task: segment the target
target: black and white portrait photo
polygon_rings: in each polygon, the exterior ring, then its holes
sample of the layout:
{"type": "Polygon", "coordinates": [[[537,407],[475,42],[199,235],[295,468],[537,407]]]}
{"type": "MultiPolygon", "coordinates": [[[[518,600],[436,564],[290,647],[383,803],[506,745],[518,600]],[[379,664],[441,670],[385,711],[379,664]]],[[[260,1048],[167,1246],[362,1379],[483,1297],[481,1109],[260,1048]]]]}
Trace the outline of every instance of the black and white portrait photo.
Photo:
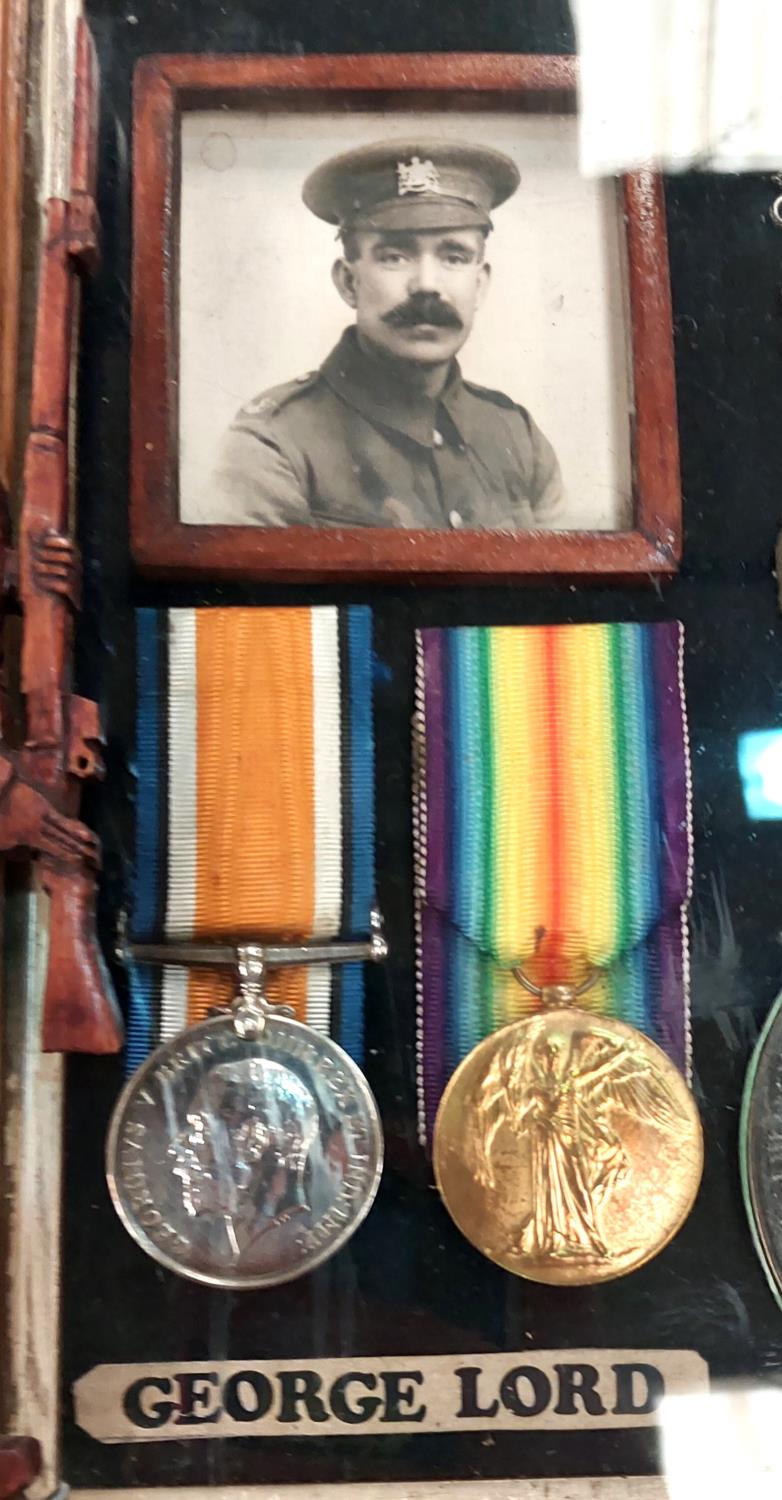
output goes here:
{"type": "Polygon", "coordinates": [[[381,114],[192,110],[183,116],[179,309],[179,504],[181,521],[192,524],[491,530],[621,530],[631,519],[631,391],[621,219],[615,184],[585,181],[577,171],[575,122],[568,116],[443,112],[381,114]]]}

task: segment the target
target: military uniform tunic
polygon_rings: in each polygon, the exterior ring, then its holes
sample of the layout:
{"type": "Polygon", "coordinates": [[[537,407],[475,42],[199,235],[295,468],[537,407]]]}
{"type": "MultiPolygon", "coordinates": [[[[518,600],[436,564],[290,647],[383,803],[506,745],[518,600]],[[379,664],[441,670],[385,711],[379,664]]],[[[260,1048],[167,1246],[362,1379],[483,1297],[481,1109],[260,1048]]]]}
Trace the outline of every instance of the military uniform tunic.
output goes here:
{"type": "Polygon", "coordinates": [[[465,381],[455,361],[440,399],[429,399],[399,378],[399,369],[363,351],[350,327],[319,370],[262,394],[241,410],[223,439],[218,466],[207,498],[208,517],[226,524],[408,527],[425,529],[455,527],[519,530],[561,525],[562,488],[558,463],[552,447],[526,410],[502,394],[465,381]]]}

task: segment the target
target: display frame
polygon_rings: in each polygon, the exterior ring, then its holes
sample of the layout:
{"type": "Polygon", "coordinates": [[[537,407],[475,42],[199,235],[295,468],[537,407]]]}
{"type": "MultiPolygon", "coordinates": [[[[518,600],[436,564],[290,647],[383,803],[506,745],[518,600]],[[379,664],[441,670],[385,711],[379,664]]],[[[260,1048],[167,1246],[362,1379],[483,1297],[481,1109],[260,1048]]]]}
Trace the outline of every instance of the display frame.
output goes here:
{"type": "Polygon", "coordinates": [[[273,96],[278,107],[288,95],[297,109],[359,96],[388,106],[390,97],[436,101],[451,93],[474,103],[480,94],[495,108],[569,114],[576,110],[577,66],[573,57],[490,54],[311,55],[300,57],[180,55],[149,55],[138,62],[134,79],[132,356],[131,363],[131,544],[135,562],[146,576],[291,582],[414,579],[420,582],[485,582],[547,578],[646,583],[674,575],[681,557],[682,525],[670,283],[662,180],[652,170],[640,170],[621,179],[622,211],[626,234],[627,320],[633,395],[631,421],[633,528],[614,531],[425,530],[368,526],[334,528],[186,523],[180,519],[178,487],[178,239],[181,166],[179,123],[184,109],[234,106],[273,96]]]}

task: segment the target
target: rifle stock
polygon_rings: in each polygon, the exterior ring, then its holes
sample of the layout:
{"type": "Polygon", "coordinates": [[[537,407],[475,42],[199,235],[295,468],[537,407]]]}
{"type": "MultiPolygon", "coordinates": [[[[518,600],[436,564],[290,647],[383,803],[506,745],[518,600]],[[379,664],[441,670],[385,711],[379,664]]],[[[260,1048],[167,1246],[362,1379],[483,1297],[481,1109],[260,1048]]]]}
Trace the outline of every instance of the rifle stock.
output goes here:
{"type": "Polygon", "coordinates": [[[42,1045],[45,1052],[74,1051],[90,1053],[114,1053],[122,1046],[123,1029],[110,978],[98,944],[95,923],[95,875],[85,867],[70,867],[46,860],[40,862],[43,887],[50,897],[49,950],[44,996],[42,1045]]]}

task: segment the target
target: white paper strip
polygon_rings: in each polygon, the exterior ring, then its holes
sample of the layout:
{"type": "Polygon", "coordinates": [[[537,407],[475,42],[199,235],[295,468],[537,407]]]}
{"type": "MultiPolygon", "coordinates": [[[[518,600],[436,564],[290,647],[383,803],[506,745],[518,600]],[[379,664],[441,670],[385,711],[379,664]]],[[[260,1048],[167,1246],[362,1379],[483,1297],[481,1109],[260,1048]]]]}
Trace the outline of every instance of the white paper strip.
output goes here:
{"type": "Polygon", "coordinates": [[[614,174],[653,161],[668,169],[682,169],[693,165],[722,171],[775,170],[782,166],[782,89],[778,78],[782,49],[782,5],[779,0],[571,0],[580,55],[581,166],[586,175],[614,174]]]}
{"type": "Polygon", "coordinates": [[[670,1398],[708,1395],[708,1367],[694,1350],[541,1349],[500,1353],[349,1357],[305,1360],[229,1361],[99,1365],[80,1377],[73,1386],[75,1421],[101,1443],[166,1442],[180,1439],[184,1415],[188,1440],[277,1438],[285,1443],[304,1437],[364,1440],[369,1434],[399,1437],[402,1433],[617,1430],[656,1427],[670,1398]],[[191,1400],[200,1417],[197,1423],[186,1422],[191,1400]]]}

